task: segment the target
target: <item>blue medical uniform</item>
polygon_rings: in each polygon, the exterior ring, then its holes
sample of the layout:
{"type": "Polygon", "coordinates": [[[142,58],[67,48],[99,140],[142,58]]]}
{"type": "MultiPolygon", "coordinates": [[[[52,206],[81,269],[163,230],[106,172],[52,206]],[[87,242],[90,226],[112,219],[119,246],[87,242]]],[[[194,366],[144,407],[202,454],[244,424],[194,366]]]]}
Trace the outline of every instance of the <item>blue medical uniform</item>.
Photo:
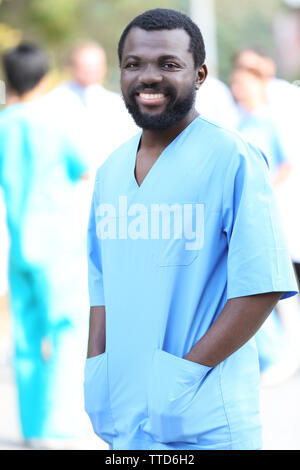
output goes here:
{"type": "Polygon", "coordinates": [[[269,164],[271,173],[275,173],[282,163],[286,163],[288,160],[279,136],[277,128],[267,110],[263,109],[256,112],[243,112],[240,114],[240,118],[237,125],[237,130],[239,130],[245,139],[254,145],[260,148],[267,157],[269,164]]]}
{"type": "Polygon", "coordinates": [[[259,411],[259,371],[256,345],[253,339],[214,368],[182,359],[214,322],[229,299],[274,291],[284,292],[282,299],[297,293],[297,287],[289,257],[277,218],[266,162],[262,154],[243,140],[238,133],[226,130],[199,116],[166,147],[139,187],[134,175],[137,150],[141,137],[140,133],[114,152],[99,169],[96,178],[88,234],[89,287],[91,306],[106,306],[106,351],[85,361],[85,407],[96,433],[109,444],[110,449],[257,449],[261,447],[261,427],[259,411]],[[182,208],[184,230],[180,233],[180,217],[175,219],[175,209],[182,208]],[[157,227],[157,213],[166,210],[157,227]]]}
{"type": "Polygon", "coordinates": [[[7,216],[7,224],[10,237],[9,273],[10,302],[12,317],[12,332],[14,343],[14,369],[17,386],[21,431],[25,438],[70,438],[81,435],[83,419],[80,412],[79,403],[83,402],[80,391],[83,375],[84,361],[81,368],[80,358],[85,352],[84,342],[87,338],[87,301],[84,288],[85,240],[80,234],[73,199],[75,184],[86,168],[84,160],[58,126],[54,117],[49,116],[44,98],[25,104],[16,104],[5,109],[0,115],[0,184],[3,190],[7,216]]]}

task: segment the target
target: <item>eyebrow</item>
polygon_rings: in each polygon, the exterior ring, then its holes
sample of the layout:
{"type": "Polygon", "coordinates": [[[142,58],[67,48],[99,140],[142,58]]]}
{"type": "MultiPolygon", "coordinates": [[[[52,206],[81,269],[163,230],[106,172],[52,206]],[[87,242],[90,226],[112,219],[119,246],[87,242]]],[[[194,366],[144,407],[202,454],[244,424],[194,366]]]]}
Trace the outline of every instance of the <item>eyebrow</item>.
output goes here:
{"type": "MultiPolygon", "coordinates": [[[[179,57],[175,55],[171,55],[169,54],[167,55],[163,55],[158,57],[159,60],[168,60],[173,59],[177,60],[181,62],[183,62],[183,60],[179,57]]],[[[141,58],[141,57],[133,55],[128,55],[123,59],[126,60],[132,59],[136,60],[140,60],[141,58]]]]}
{"type": "Polygon", "coordinates": [[[124,57],[124,60],[132,59],[137,60],[141,59],[140,58],[140,57],[133,55],[126,55],[128,56],[124,57]]]}

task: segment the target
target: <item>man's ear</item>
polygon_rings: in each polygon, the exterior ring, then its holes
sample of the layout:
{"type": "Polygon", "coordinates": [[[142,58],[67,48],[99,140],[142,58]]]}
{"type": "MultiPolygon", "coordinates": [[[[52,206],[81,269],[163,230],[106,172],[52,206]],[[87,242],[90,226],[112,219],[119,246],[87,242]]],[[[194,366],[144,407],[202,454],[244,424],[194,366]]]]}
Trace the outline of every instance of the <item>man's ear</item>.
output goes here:
{"type": "Polygon", "coordinates": [[[197,69],[196,81],[195,85],[196,89],[199,89],[200,87],[204,82],[206,78],[208,73],[207,66],[204,64],[197,69]]]}

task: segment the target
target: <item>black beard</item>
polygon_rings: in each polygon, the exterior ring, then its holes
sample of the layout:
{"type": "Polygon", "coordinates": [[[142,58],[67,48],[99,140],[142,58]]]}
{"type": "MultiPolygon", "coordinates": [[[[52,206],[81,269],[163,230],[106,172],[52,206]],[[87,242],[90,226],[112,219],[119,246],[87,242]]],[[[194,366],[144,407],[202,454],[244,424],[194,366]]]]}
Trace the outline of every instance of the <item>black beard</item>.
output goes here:
{"type": "Polygon", "coordinates": [[[143,89],[135,90],[130,93],[128,102],[124,100],[127,110],[132,116],[136,124],[143,129],[155,131],[165,130],[174,126],[181,122],[191,109],[195,101],[196,93],[195,85],[193,84],[189,90],[185,98],[174,103],[175,99],[176,93],[172,87],[166,88],[164,90],[160,90],[156,87],[144,87],[143,89]],[[144,88],[152,88],[154,93],[163,92],[169,97],[169,101],[164,112],[158,115],[153,115],[141,112],[136,100],[136,91],[142,92],[144,88]]]}

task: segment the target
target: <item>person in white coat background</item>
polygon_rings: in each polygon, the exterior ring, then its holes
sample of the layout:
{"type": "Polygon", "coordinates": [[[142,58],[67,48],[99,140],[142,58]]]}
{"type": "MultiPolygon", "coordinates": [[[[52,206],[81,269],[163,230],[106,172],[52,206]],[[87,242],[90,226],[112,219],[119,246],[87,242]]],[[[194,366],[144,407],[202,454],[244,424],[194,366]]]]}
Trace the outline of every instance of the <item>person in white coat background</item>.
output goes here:
{"type": "Polygon", "coordinates": [[[105,50],[98,42],[90,40],[83,40],[74,45],[67,62],[67,68],[70,78],[56,86],[48,95],[49,110],[56,115],[68,134],[72,135],[72,140],[85,158],[89,170],[89,178],[77,186],[76,210],[79,221],[78,227],[82,229],[85,237],[87,222],[87,215],[92,195],[96,171],[112,151],[138,131],[131,118],[119,93],[107,89],[104,85],[107,74],[107,59],[105,50]]]}
{"type": "Polygon", "coordinates": [[[70,74],[70,79],[60,84],[49,93],[49,97],[55,105],[58,117],[73,130],[77,132],[77,138],[82,146],[93,175],[99,166],[117,146],[137,132],[137,128],[132,122],[120,94],[107,89],[103,85],[107,72],[107,63],[106,54],[101,45],[92,41],[85,41],[74,46],[68,61],[68,67],[70,74]]]}

